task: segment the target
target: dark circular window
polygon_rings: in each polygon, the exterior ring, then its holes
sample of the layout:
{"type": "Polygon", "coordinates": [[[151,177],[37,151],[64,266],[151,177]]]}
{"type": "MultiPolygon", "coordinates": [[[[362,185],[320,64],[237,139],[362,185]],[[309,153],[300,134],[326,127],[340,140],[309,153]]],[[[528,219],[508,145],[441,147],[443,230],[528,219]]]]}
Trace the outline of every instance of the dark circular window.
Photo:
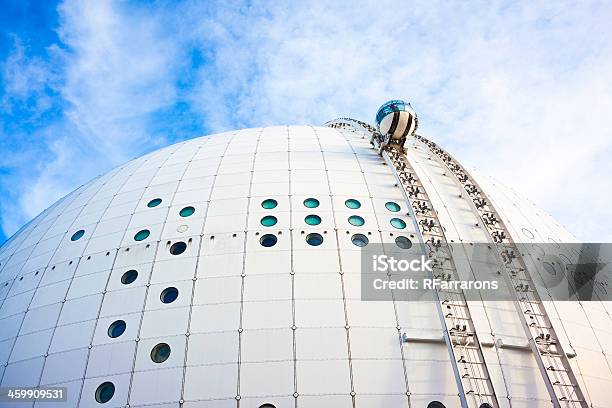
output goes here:
{"type": "Polygon", "coordinates": [[[134,240],[137,241],[142,241],[146,239],[150,235],[150,231],[146,229],[145,230],[141,230],[136,233],[134,237],[134,240]]]}
{"type": "Polygon", "coordinates": [[[478,407],[481,408],[493,408],[491,404],[487,403],[483,403],[478,407]]]}
{"type": "Polygon", "coordinates": [[[264,234],[260,239],[260,244],[265,247],[270,247],[274,246],[277,242],[277,238],[275,235],[271,234],[264,234]]]}
{"type": "Polygon", "coordinates": [[[308,208],[316,208],[318,207],[320,203],[319,200],[318,200],[314,198],[308,198],[303,201],[304,206],[308,208]]]}
{"type": "Polygon", "coordinates": [[[138,272],[135,270],[129,270],[123,274],[121,278],[121,283],[126,285],[132,283],[136,280],[138,276],[138,272]]]}
{"type": "Polygon", "coordinates": [[[438,401],[431,401],[427,406],[427,408],[446,408],[444,404],[438,401]]]}
{"type": "Polygon", "coordinates": [[[276,200],[272,199],[265,199],[261,204],[261,206],[265,209],[272,209],[276,208],[278,204],[276,200]]]}
{"type": "Polygon", "coordinates": [[[352,209],[358,209],[361,207],[361,203],[358,200],[354,199],[347,199],[345,202],[346,207],[352,209]]]}
{"type": "Polygon", "coordinates": [[[322,244],[323,242],[323,236],[317,233],[311,233],[307,235],[306,240],[307,243],[312,246],[318,246],[322,244]]]}
{"type": "Polygon", "coordinates": [[[394,202],[387,202],[385,205],[385,206],[389,211],[394,212],[399,212],[401,208],[400,209],[400,205],[394,202]]]}
{"type": "Polygon", "coordinates": [[[412,247],[412,243],[410,239],[404,236],[398,236],[397,238],[396,236],[395,242],[398,247],[404,249],[408,249],[412,247]]]}
{"type": "Polygon", "coordinates": [[[115,387],[113,383],[109,382],[104,382],[97,387],[95,394],[95,398],[98,403],[105,403],[111,400],[114,395],[115,391],[115,387]]]}
{"type": "Polygon", "coordinates": [[[81,230],[76,231],[71,237],[71,241],[76,241],[82,237],[85,233],[85,231],[81,229],[81,230]]]}
{"type": "Polygon", "coordinates": [[[188,245],[184,242],[180,241],[175,243],[170,247],[170,253],[173,255],[179,255],[183,253],[186,249],[188,245]]]}
{"type": "Polygon", "coordinates": [[[162,363],[168,359],[171,353],[171,349],[169,345],[165,343],[158,343],[151,351],[151,358],[153,362],[158,363],[162,363]]]}
{"type": "Polygon", "coordinates": [[[261,405],[260,404],[259,408],[276,408],[276,406],[272,404],[268,403],[265,403],[261,405]]]}
{"type": "Polygon", "coordinates": [[[307,215],[305,218],[305,223],[309,225],[317,225],[321,223],[321,219],[319,216],[315,215],[307,215]]]}
{"type": "Polygon", "coordinates": [[[180,210],[179,215],[182,217],[186,217],[190,216],[195,213],[195,208],[191,206],[189,206],[180,210]]]}
{"type": "Polygon", "coordinates": [[[109,337],[114,338],[116,338],[120,336],[125,332],[126,328],[126,322],[122,320],[117,320],[110,325],[107,332],[109,337]]]}
{"type": "Polygon", "coordinates": [[[147,206],[150,208],[156,207],[157,206],[162,203],[162,199],[160,198],[155,198],[148,202],[147,206]]]}
{"type": "Polygon", "coordinates": [[[161,302],[166,304],[174,302],[178,297],[179,293],[178,289],[174,287],[168,287],[161,292],[160,297],[161,302]]]}
{"type": "Polygon", "coordinates": [[[365,221],[362,217],[354,215],[353,215],[348,218],[348,221],[351,225],[356,226],[363,226],[365,222],[365,221]]]}
{"type": "Polygon", "coordinates": [[[390,224],[395,228],[399,229],[403,229],[406,228],[406,222],[398,218],[394,218],[390,220],[390,224]]]}
{"type": "Polygon", "coordinates": [[[359,247],[363,247],[367,245],[369,242],[369,240],[365,235],[361,234],[356,234],[351,237],[351,242],[355,245],[359,247]]]}
{"type": "Polygon", "coordinates": [[[277,223],[277,218],[273,216],[269,215],[268,216],[264,216],[260,221],[261,225],[268,227],[273,226],[277,223]]]}

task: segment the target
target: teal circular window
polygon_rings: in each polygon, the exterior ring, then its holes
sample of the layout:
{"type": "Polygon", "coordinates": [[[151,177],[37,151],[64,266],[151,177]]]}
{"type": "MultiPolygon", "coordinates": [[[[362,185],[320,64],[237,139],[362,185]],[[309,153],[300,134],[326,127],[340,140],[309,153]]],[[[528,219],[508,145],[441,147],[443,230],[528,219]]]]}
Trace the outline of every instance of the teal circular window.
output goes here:
{"type": "Polygon", "coordinates": [[[305,218],[305,223],[309,225],[318,225],[321,223],[321,219],[319,216],[312,214],[311,215],[307,215],[305,218]]]}
{"type": "Polygon", "coordinates": [[[162,203],[162,199],[160,198],[156,198],[148,202],[147,206],[150,208],[156,207],[157,206],[162,203]]]}
{"type": "Polygon", "coordinates": [[[361,234],[356,234],[351,237],[351,242],[355,245],[359,247],[365,247],[369,242],[369,240],[365,235],[361,234]]]}
{"type": "Polygon", "coordinates": [[[312,246],[318,246],[322,244],[323,242],[323,236],[317,233],[312,233],[307,235],[306,240],[307,243],[312,246]]]}
{"type": "Polygon", "coordinates": [[[320,203],[319,200],[318,200],[314,198],[308,198],[303,201],[304,206],[308,208],[316,208],[318,207],[320,203]]]}
{"type": "Polygon", "coordinates": [[[121,283],[125,285],[131,284],[132,283],[136,280],[138,276],[138,272],[137,271],[132,269],[133,270],[129,270],[122,275],[121,279],[121,283]]]}
{"type": "Polygon", "coordinates": [[[348,221],[351,225],[356,226],[363,226],[365,222],[363,218],[359,216],[355,215],[353,215],[348,218],[348,221]]]}
{"type": "Polygon", "coordinates": [[[190,216],[195,213],[195,208],[191,206],[189,206],[180,210],[179,215],[182,217],[186,217],[190,216]]]}
{"type": "Polygon", "coordinates": [[[115,391],[115,387],[113,383],[109,382],[104,382],[98,386],[95,392],[95,398],[98,403],[105,403],[109,401],[113,398],[115,391]]]}
{"type": "Polygon", "coordinates": [[[117,320],[110,325],[107,331],[108,336],[112,338],[116,338],[120,336],[125,332],[126,328],[126,322],[122,320],[117,320]]]}
{"type": "Polygon", "coordinates": [[[76,241],[82,237],[85,233],[85,231],[81,229],[81,230],[76,231],[71,237],[71,241],[76,241]]]}
{"type": "Polygon", "coordinates": [[[171,353],[171,349],[169,345],[165,343],[159,343],[152,349],[151,354],[151,358],[153,362],[157,363],[161,363],[167,360],[169,357],[171,353]]]}
{"type": "Polygon", "coordinates": [[[392,218],[390,221],[390,223],[393,227],[398,229],[402,229],[406,228],[406,222],[398,218],[392,218]]]}
{"type": "Polygon", "coordinates": [[[395,242],[398,247],[402,249],[409,249],[412,247],[412,243],[410,239],[404,236],[398,236],[397,238],[396,236],[395,242]]]}
{"type": "Polygon", "coordinates": [[[145,229],[145,230],[138,231],[135,235],[134,238],[135,241],[142,241],[149,237],[150,233],[150,231],[145,229]]]}
{"type": "Polygon", "coordinates": [[[269,234],[264,234],[260,239],[260,244],[265,247],[270,247],[274,246],[277,242],[277,238],[275,235],[269,234]]]}
{"type": "Polygon", "coordinates": [[[276,208],[278,204],[276,200],[272,199],[265,199],[261,204],[261,206],[265,209],[272,209],[276,208]]]}
{"type": "Polygon", "coordinates": [[[349,199],[345,201],[345,203],[346,207],[350,209],[358,209],[361,207],[361,203],[358,200],[354,199],[349,199]]]}
{"type": "Polygon", "coordinates": [[[400,205],[394,202],[387,202],[385,205],[385,206],[389,211],[394,212],[399,212],[401,208],[400,205]]]}
{"type": "Polygon", "coordinates": [[[273,216],[267,215],[269,216],[265,216],[260,220],[261,225],[268,227],[275,226],[273,225],[277,224],[277,218],[273,216]]]}

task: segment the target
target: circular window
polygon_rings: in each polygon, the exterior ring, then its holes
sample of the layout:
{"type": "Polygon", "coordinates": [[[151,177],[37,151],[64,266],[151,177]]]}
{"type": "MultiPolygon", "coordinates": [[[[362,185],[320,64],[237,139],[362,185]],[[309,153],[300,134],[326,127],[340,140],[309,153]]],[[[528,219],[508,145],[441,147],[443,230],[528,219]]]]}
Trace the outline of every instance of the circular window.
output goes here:
{"type": "Polygon", "coordinates": [[[483,403],[478,407],[481,408],[493,408],[491,404],[487,403],[483,403]]]}
{"type": "Polygon", "coordinates": [[[147,206],[150,208],[156,207],[157,206],[162,203],[162,199],[158,198],[156,198],[148,202],[147,206]]]}
{"type": "Polygon", "coordinates": [[[269,403],[265,403],[261,405],[260,404],[259,408],[276,408],[275,405],[269,403]]]}
{"type": "Polygon", "coordinates": [[[135,270],[129,270],[123,274],[121,278],[121,283],[126,285],[132,283],[136,280],[138,276],[138,272],[135,270]]]}
{"type": "Polygon", "coordinates": [[[412,247],[412,243],[410,239],[404,236],[398,236],[397,238],[396,236],[395,242],[398,247],[402,249],[408,249],[412,247]]]}
{"type": "Polygon", "coordinates": [[[316,208],[318,207],[320,203],[317,199],[313,198],[308,198],[303,201],[304,206],[308,208],[316,208]]]}
{"type": "Polygon", "coordinates": [[[321,223],[321,219],[319,216],[315,215],[307,215],[305,218],[305,223],[309,225],[318,225],[321,223]]]}
{"type": "Polygon", "coordinates": [[[351,242],[355,245],[359,247],[363,247],[367,245],[369,242],[369,240],[365,235],[361,234],[356,234],[351,237],[351,242]]]}
{"type": "Polygon", "coordinates": [[[406,226],[406,222],[398,218],[393,218],[390,220],[390,224],[395,228],[400,229],[404,229],[406,226]]]}
{"type": "Polygon", "coordinates": [[[365,222],[363,218],[359,216],[353,215],[348,218],[348,221],[351,225],[356,226],[363,226],[365,222]]]}
{"type": "Polygon", "coordinates": [[[151,351],[151,358],[153,362],[158,363],[162,363],[168,359],[171,353],[171,349],[169,345],[165,343],[158,343],[151,351]]]}
{"type": "Polygon", "coordinates": [[[186,250],[187,246],[188,245],[184,242],[180,241],[175,243],[170,247],[170,253],[173,255],[177,255],[181,254],[186,250]]]}
{"type": "Polygon", "coordinates": [[[427,406],[427,408],[446,408],[444,404],[438,401],[431,401],[427,406]]]}
{"type": "Polygon", "coordinates": [[[178,297],[179,293],[178,289],[174,287],[168,287],[161,292],[160,297],[161,302],[165,304],[171,303],[175,301],[178,297]]]}
{"type": "Polygon", "coordinates": [[[195,208],[191,206],[189,206],[180,210],[179,215],[182,217],[186,217],[190,216],[195,213],[195,208]]]}
{"type": "Polygon", "coordinates": [[[261,225],[268,227],[274,226],[277,222],[277,218],[273,216],[265,216],[260,220],[261,225]]]}
{"type": "Polygon", "coordinates": [[[111,400],[114,395],[115,391],[115,387],[113,383],[109,382],[104,382],[97,387],[95,394],[95,398],[98,403],[105,403],[111,400]]]}
{"type": "Polygon", "coordinates": [[[276,208],[278,204],[276,200],[272,199],[265,199],[261,204],[261,206],[265,209],[271,209],[276,208]]]}
{"type": "Polygon", "coordinates": [[[322,244],[323,242],[323,236],[317,233],[312,233],[307,235],[306,240],[307,243],[312,246],[318,246],[322,244]]]}
{"type": "Polygon", "coordinates": [[[81,230],[76,231],[71,237],[71,241],[76,241],[82,237],[85,233],[85,231],[81,229],[81,230]]]}
{"type": "Polygon", "coordinates": [[[126,322],[122,320],[117,320],[110,325],[107,332],[109,337],[114,338],[116,338],[120,336],[125,332],[126,328],[126,322]]]}
{"type": "Polygon", "coordinates": [[[345,203],[346,207],[352,209],[358,209],[361,207],[361,203],[357,200],[353,199],[349,199],[345,201],[345,203]]]}
{"type": "Polygon", "coordinates": [[[135,235],[134,238],[135,241],[142,241],[146,239],[150,235],[150,231],[145,229],[145,230],[138,231],[135,235]]]}
{"type": "Polygon", "coordinates": [[[385,205],[385,206],[389,211],[394,212],[399,212],[401,208],[400,209],[400,205],[394,202],[387,202],[385,205]]]}
{"type": "Polygon", "coordinates": [[[260,244],[265,247],[270,247],[274,246],[277,242],[277,238],[275,235],[269,234],[264,234],[260,239],[260,244]]]}

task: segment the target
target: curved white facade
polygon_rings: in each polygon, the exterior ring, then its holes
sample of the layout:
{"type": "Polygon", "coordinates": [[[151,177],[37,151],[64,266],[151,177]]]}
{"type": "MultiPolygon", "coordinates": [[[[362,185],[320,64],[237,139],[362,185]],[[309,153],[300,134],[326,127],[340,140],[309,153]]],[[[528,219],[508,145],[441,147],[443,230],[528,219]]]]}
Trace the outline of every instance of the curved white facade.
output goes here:
{"type": "MultiPolygon", "coordinates": [[[[189,140],[140,157],[84,185],[43,212],[0,248],[0,386],[59,386],[68,388],[68,403],[36,403],[45,407],[230,407],[257,408],[267,403],[280,407],[427,407],[433,400],[453,408],[461,405],[445,343],[440,341],[442,326],[433,304],[401,302],[366,302],[360,300],[360,249],[350,241],[354,234],[366,235],[370,243],[387,242],[402,234],[417,243],[421,238],[394,175],[361,132],[323,127],[286,126],[236,131],[189,140]],[[111,398],[104,405],[96,401],[96,389],[106,381],[115,387],[111,398]],[[152,362],[152,351],[158,344],[168,344],[171,355],[155,355],[164,362],[152,362]],[[305,241],[310,234],[319,234],[324,242],[314,247],[305,241]],[[276,244],[266,247],[261,238],[268,234],[276,237],[276,244]],[[400,343],[399,332],[410,332],[411,342],[400,343]],[[403,230],[392,226],[394,217],[405,222],[403,230]],[[168,288],[177,288],[178,298],[166,297],[168,288]],[[399,204],[400,212],[389,211],[387,202],[399,204]],[[362,217],[363,225],[348,220],[354,216],[362,217]]],[[[501,302],[487,304],[469,304],[501,407],[548,407],[552,404],[513,308],[501,302]],[[502,339],[506,347],[495,347],[496,339],[502,339]]],[[[558,302],[547,309],[566,348],[576,355],[570,360],[592,407],[611,407],[612,322],[607,303],[558,302]]],[[[414,139],[408,141],[407,156],[427,189],[450,240],[487,243],[487,236],[458,185],[449,178],[442,164],[414,139]]],[[[572,242],[576,239],[551,218],[511,191],[479,176],[479,181],[501,213],[517,242],[572,242]]]]}

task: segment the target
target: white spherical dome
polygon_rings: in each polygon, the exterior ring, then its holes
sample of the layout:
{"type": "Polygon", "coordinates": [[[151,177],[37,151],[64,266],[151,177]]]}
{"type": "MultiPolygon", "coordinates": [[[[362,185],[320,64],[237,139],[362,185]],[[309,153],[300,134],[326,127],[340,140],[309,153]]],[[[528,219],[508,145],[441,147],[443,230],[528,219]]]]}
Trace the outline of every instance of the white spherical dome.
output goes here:
{"type": "MultiPolygon", "coordinates": [[[[442,326],[433,304],[361,301],[360,285],[360,247],[401,237],[417,243],[421,236],[395,177],[363,133],[326,127],[284,126],[236,131],[189,140],[140,157],[89,182],[52,205],[0,247],[0,378],[2,387],[66,387],[68,402],[41,404],[46,407],[277,407],[394,407],[461,406],[456,383],[442,334],[442,326]],[[406,332],[412,341],[399,342],[399,334],[406,332]]],[[[517,313],[499,305],[475,305],[479,333],[502,335],[507,343],[518,346],[500,349],[486,345],[486,355],[500,401],[512,400],[512,407],[550,406],[550,399],[530,352],[519,346],[527,340],[517,326],[517,313]]],[[[577,304],[565,304],[554,321],[577,356],[572,360],[580,369],[580,380],[597,406],[612,405],[602,378],[602,352],[609,352],[608,341],[596,342],[606,328],[585,326],[585,310],[577,304]]],[[[483,242],[482,228],[440,166],[420,143],[413,140],[407,154],[428,188],[452,239],[483,242]]],[[[528,242],[573,241],[573,237],[548,216],[489,179],[479,178],[515,236],[528,242]]]]}

